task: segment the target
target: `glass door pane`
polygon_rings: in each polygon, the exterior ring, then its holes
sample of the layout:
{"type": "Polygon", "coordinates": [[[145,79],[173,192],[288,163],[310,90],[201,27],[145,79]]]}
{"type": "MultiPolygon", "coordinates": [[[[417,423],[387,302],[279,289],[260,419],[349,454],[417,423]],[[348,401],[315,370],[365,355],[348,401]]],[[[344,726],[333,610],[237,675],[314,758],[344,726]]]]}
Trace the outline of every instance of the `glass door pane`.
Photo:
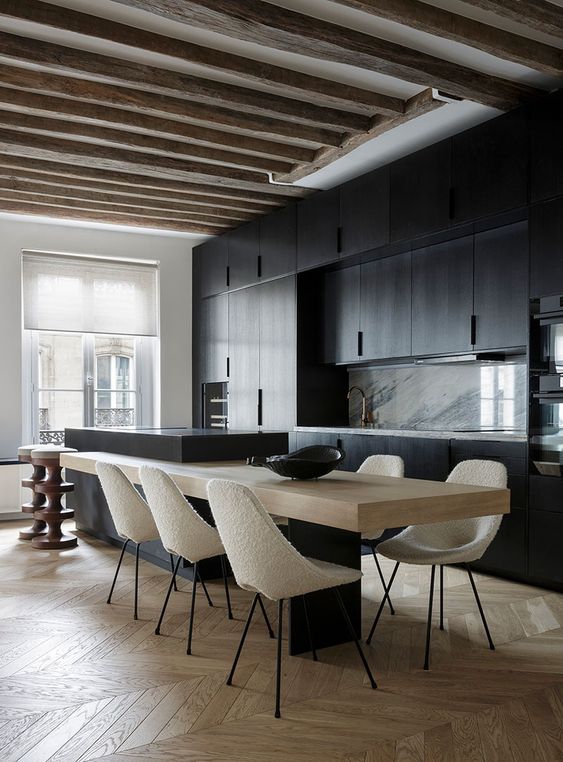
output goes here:
{"type": "Polygon", "coordinates": [[[129,337],[103,335],[95,337],[94,345],[95,357],[94,416],[94,425],[101,427],[125,427],[134,426],[137,421],[137,394],[135,374],[136,348],[136,340],[129,337]]]}
{"type": "Polygon", "coordinates": [[[64,428],[82,426],[84,421],[84,357],[83,338],[81,334],[40,333],[38,335],[38,389],[39,395],[38,426],[40,443],[51,443],[62,444],[64,440],[64,428]]]}

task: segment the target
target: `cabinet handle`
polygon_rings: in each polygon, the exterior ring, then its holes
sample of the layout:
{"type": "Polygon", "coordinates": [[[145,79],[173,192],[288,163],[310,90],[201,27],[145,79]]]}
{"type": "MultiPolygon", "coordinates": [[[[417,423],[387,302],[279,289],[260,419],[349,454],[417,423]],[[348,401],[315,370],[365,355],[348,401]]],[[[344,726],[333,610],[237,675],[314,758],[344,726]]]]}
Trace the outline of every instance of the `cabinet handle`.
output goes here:
{"type": "Polygon", "coordinates": [[[230,358],[231,357],[227,356],[226,361],[226,375],[228,379],[230,376],[230,358]]]}
{"type": "Polygon", "coordinates": [[[477,342],[476,343],[477,316],[475,315],[471,315],[471,339],[470,341],[471,345],[475,345],[477,342]]]}
{"type": "Polygon", "coordinates": [[[449,194],[449,219],[454,221],[455,215],[455,188],[450,187],[449,194]]]}
{"type": "Polygon", "coordinates": [[[227,289],[230,285],[230,268],[228,265],[226,268],[226,283],[227,289]]]}
{"type": "Polygon", "coordinates": [[[363,333],[362,331],[358,331],[357,342],[357,354],[360,358],[363,354],[363,333]]]}
{"type": "Polygon", "coordinates": [[[341,254],[342,250],[342,228],[340,225],[337,229],[337,253],[341,254]]]}
{"type": "Polygon", "coordinates": [[[258,389],[258,426],[262,426],[262,389],[258,389]]]}
{"type": "Polygon", "coordinates": [[[257,261],[257,277],[260,278],[262,277],[262,256],[258,254],[257,261]]]}

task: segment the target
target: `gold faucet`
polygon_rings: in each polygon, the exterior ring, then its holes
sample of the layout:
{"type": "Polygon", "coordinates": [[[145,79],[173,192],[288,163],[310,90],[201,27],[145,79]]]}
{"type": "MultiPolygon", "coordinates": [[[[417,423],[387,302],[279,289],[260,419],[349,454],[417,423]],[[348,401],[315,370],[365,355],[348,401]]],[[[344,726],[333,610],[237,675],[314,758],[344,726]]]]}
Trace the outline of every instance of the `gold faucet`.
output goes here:
{"type": "Polygon", "coordinates": [[[367,411],[366,400],[366,396],[364,392],[360,387],[356,386],[352,386],[348,391],[347,398],[349,400],[351,396],[351,393],[355,390],[359,391],[362,396],[362,408],[361,427],[363,428],[370,425],[370,416],[367,411]]]}

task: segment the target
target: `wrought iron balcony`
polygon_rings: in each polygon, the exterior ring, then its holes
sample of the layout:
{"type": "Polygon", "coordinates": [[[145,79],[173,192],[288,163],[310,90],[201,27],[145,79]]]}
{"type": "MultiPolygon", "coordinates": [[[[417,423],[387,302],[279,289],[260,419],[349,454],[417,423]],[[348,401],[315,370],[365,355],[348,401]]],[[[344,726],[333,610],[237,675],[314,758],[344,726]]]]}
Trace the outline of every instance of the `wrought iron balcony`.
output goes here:
{"type": "Polygon", "coordinates": [[[129,427],[135,424],[135,408],[95,408],[95,426],[104,427],[129,427]]]}

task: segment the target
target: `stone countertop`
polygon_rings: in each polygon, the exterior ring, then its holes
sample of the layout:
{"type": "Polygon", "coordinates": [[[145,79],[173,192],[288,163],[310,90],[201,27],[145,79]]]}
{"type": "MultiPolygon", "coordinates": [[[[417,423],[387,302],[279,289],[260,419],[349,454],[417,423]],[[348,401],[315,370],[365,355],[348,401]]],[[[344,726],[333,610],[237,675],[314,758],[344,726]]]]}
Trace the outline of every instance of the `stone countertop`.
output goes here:
{"type": "Polygon", "coordinates": [[[489,430],[467,431],[454,431],[450,430],[436,431],[400,429],[370,428],[336,427],[305,427],[299,426],[294,428],[295,432],[350,434],[373,436],[396,436],[441,439],[454,439],[488,441],[504,441],[527,442],[527,435],[525,431],[510,430],[496,431],[489,430]]]}

